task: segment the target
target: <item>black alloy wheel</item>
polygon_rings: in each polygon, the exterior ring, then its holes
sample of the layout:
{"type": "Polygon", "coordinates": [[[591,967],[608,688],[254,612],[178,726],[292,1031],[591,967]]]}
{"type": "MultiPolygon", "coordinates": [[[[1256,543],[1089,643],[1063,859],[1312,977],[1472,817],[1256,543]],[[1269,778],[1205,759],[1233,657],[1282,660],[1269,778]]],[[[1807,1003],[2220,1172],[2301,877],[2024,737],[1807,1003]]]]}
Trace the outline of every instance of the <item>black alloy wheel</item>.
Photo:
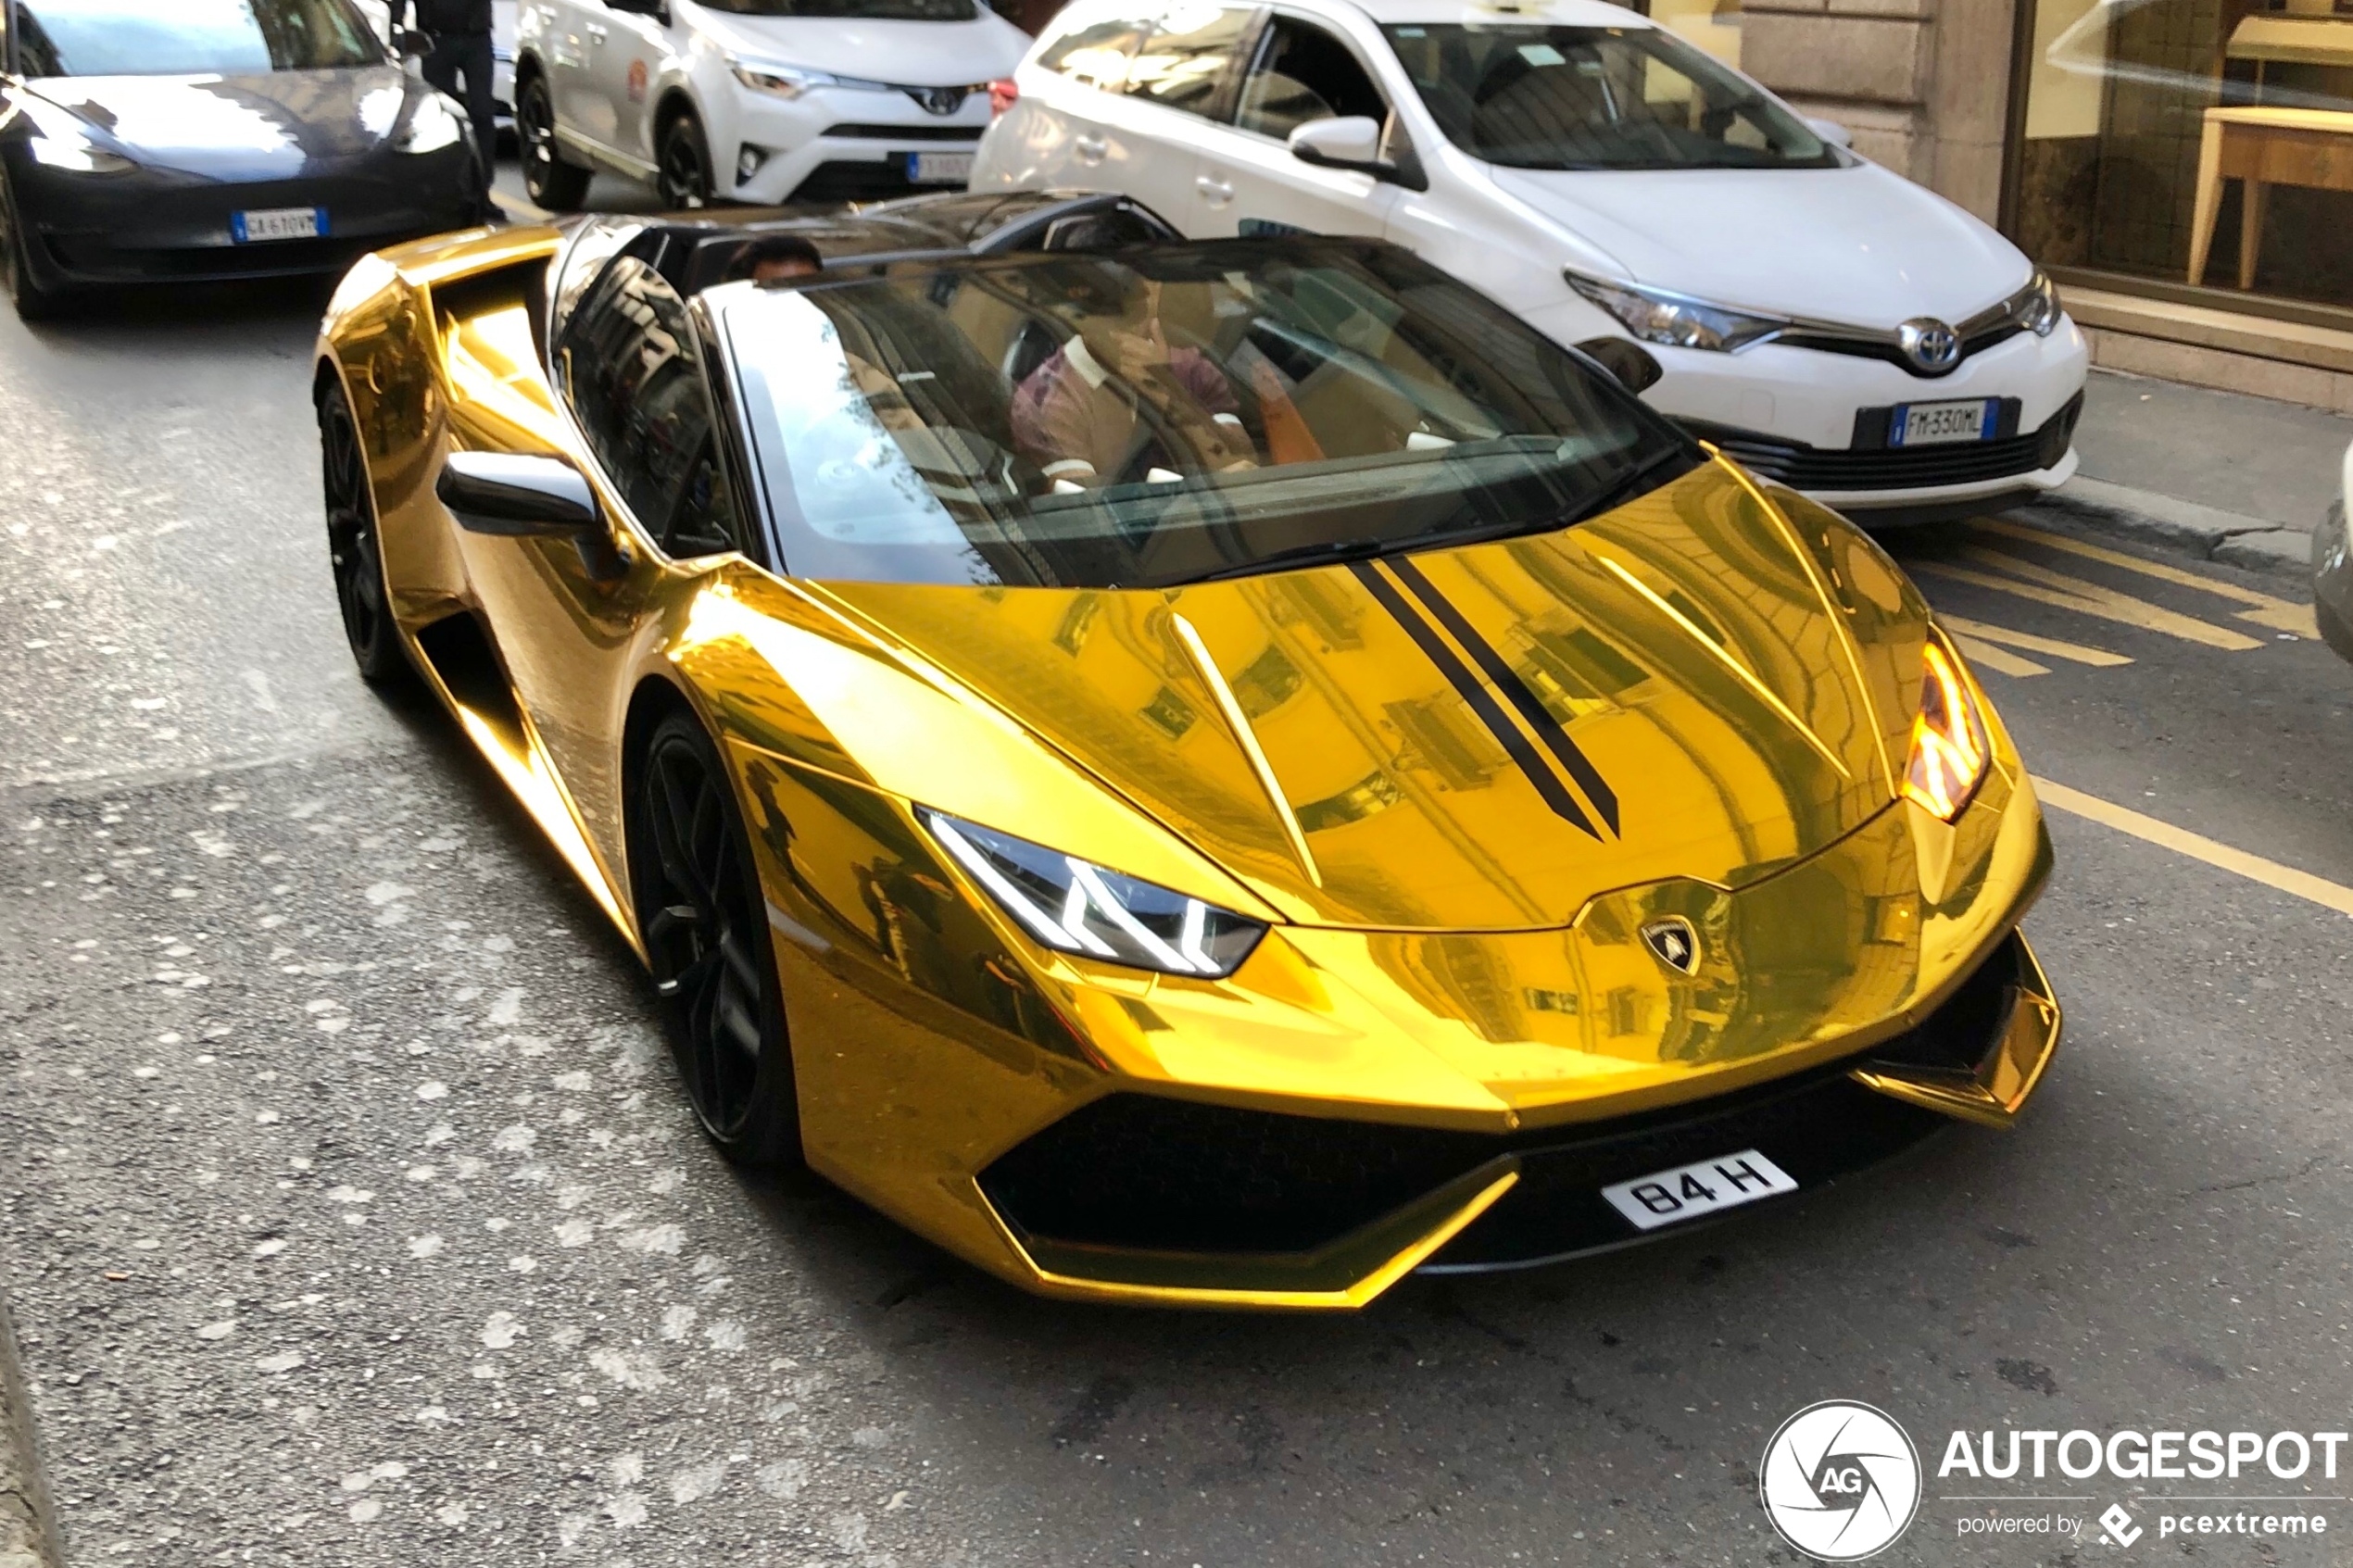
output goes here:
{"type": "Polygon", "coordinates": [[[592,171],[563,161],[558,149],[552,97],[545,77],[535,72],[526,78],[520,92],[516,118],[521,157],[527,193],[535,204],[550,211],[566,212],[577,210],[585,197],[592,171]]]}
{"type": "Polygon", "coordinates": [[[658,156],[657,189],[661,207],[668,211],[698,210],[711,205],[714,187],[707,142],[698,120],[691,111],[682,110],[667,121],[661,135],[658,156]]]}
{"type": "Polygon", "coordinates": [[[347,640],[363,680],[380,687],[398,685],[413,677],[389,608],[374,508],[356,421],[341,386],[332,386],[321,396],[318,412],[321,439],[324,507],[336,593],[347,640]]]}
{"type": "Polygon", "coordinates": [[[29,257],[31,240],[19,220],[11,192],[0,183],[0,270],[12,304],[19,319],[29,322],[54,320],[58,313],[63,300],[57,291],[43,287],[32,274],[29,257]]]}
{"type": "Polygon", "coordinates": [[[630,797],[629,854],[638,919],[656,986],[664,999],[672,1047],[693,1107],[707,1134],[729,1158],[747,1164],[790,1162],[799,1159],[799,1119],[791,1060],[765,902],[731,784],[715,746],[691,714],[673,713],[659,721],[646,743],[630,797]]]}

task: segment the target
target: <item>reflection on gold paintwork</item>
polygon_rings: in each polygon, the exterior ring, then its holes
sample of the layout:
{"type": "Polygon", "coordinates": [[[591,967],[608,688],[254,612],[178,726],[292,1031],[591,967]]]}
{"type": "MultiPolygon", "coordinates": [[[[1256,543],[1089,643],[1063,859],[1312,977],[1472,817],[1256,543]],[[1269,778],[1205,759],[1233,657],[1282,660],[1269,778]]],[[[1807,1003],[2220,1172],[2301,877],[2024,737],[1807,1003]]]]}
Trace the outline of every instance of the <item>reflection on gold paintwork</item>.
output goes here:
{"type": "MultiPolygon", "coordinates": [[[[1488,1132],[1607,1119],[1688,1102],[1859,1053],[1922,1019],[2012,931],[2049,873],[2049,842],[2011,738],[1964,663],[1955,669],[1984,717],[1991,773],[1951,825],[1898,798],[1894,766],[1919,705],[1928,609],[1883,552],[1832,514],[1713,463],[1576,530],[1416,557],[1453,619],[1435,634],[1474,671],[1483,648],[1541,711],[1461,688],[1345,567],[1157,591],[992,589],[783,581],[736,557],[666,562],[610,494],[610,559],[566,542],[460,535],[432,488],[449,446],[565,454],[591,471],[536,363],[523,287],[559,246],[554,230],[523,228],[387,252],[339,289],[321,345],[362,430],[396,618],[409,639],[451,612],[479,613],[515,701],[511,719],[462,704],[435,679],[464,731],[623,931],[633,930],[622,788],[633,701],[657,688],[688,703],[724,743],[769,907],[810,1161],[817,1171],[962,1256],[1027,1289],[1176,1305],[1351,1308],[1375,1298],[1507,1192],[1516,1167],[1495,1162],[1309,1257],[1110,1255],[1014,1236],[977,1185],[990,1161],[1083,1104],[1125,1089],[1250,1109],[1488,1132]],[[1041,950],[934,847],[915,808],[946,810],[1269,922],[1267,935],[1226,980],[1147,974],[1041,950]],[[1516,754],[1555,767],[1548,726],[1592,764],[1620,803],[1616,831],[1583,832],[1552,810],[1516,754]],[[1701,949],[1689,975],[1665,966],[1639,937],[1646,922],[1688,920],[1701,949]]],[[[2014,1118],[2057,1043],[2057,1012],[2036,970],[1999,1048],[1972,1083],[1873,1066],[1873,1088],[1981,1122],[2014,1118]]]]}

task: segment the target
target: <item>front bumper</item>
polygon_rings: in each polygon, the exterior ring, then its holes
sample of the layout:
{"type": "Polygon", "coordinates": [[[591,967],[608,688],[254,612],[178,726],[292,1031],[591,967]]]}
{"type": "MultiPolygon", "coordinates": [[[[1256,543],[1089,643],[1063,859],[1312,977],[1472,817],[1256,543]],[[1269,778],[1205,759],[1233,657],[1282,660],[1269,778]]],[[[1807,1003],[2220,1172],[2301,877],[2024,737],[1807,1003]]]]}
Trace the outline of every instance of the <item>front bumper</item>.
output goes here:
{"type": "Polygon", "coordinates": [[[1646,1173],[1691,1159],[1760,1147],[1808,1187],[1881,1160],[1956,1119],[2003,1125],[2023,1107],[2057,1043],[2058,1011],[2015,929],[2049,873],[2049,838],[2014,752],[1997,734],[1997,771],[1953,827],[1897,803],[1816,855],[1732,892],[1681,879],[1596,896],[1567,928],[1453,934],[1278,926],[1228,982],[1144,976],[1033,948],[944,862],[903,805],[738,741],[734,750],[770,902],[794,1039],[804,1147],[814,1170],[951,1250],[1025,1289],[1070,1298],[1176,1306],[1342,1310],[1364,1305],[1414,1269],[1511,1267],[1625,1242],[1593,1209],[1596,1173],[1646,1173]],[[1666,971],[1635,935],[1660,914],[1680,914],[1705,935],[1706,961],[1689,978],[1666,971]],[[819,887],[802,868],[835,860],[859,867],[856,886],[819,887]]]}
{"type": "MultiPolygon", "coordinates": [[[[1718,432],[1775,451],[1817,471],[1781,481],[1826,504],[1844,509],[1958,502],[2054,488],[2072,473],[2072,458],[2063,445],[2022,465],[2016,450],[1995,458],[1992,474],[1937,458],[2004,444],[1930,448],[1902,456],[1930,460],[1889,473],[1883,461],[1888,412],[1902,405],[1982,398],[2001,400],[2007,433],[2014,441],[2048,429],[2082,394],[2088,371],[2088,347],[2073,320],[2064,317],[2046,338],[2021,332],[1974,354],[1944,376],[1926,378],[1882,359],[1771,341],[1731,354],[1641,345],[1661,368],[1661,378],[1642,394],[1650,405],[1712,440],[1718,432]],[[1866,475],[1837,471],[1844,464],[1866,475]]],[[[1592,340],[1597,312],[1579,300],[1529,312],[1529,321],[1565,344],[1592,340]]],[[[1754,463],[1726,442],[1727,451],[1766,477],[1780,479],[1767,464],[1754,463]]]]}
{"type": "Polygon", "coordinates": [[[738,87],[733,90],[732,124],[713,124],[711,153],[729,199],[761,205],[780,204],[799,196],[870,199],[907,194],[915,189],[905,173],[905,156],[913,153],[973,153],[989,122],[988,94],[975,94],[951,116],[930,115],[904,93],[820,88],[792,101],[738,87]],[[739,161],[746,146],[758,149],[761,161],[749,178],[739,177],[739,161]]]}
{"type": "Polygon", "coordinates": [[[417,237],[473,226],[482,221],[486,207],[473,154],[462,142],[441,153],[378,157],[350,169],[269,182],[224,182],[146,168],[114,176],[66,175],[15,164],[11,170],[34,270],[44,286],[258,278],[342,271],[361,255],[417,237]],[[320,207],[328,212],[327,233],[320,238],[237,244],[231,226],[237,211],[320,207]]]}
{"type": "Polygon", "coordinates": [[[1407,1271],[1469,1273],[1532,1266],[1669,1235],[1641,1232],[1600,1197],[1607,1185],[1737,1151],[1759,1150],[1807,1192],[1901,1153],[1960,1120],[2007,1127],[2039,1081],[2057,1045],[2060,1012],[2025,939],[2012,933],[1913,1028],[1848,1057],[1718,1098],[1603,1122],[1492,1135],[1236,1110],[1127,1093],[1098,1100],[1012,1151],[984,1173],[980,1184],[1015,1244],[1054,1281],[1148,1292],[1252,1290],[1289,1305],[1354,1305],[1407,1271]]]}

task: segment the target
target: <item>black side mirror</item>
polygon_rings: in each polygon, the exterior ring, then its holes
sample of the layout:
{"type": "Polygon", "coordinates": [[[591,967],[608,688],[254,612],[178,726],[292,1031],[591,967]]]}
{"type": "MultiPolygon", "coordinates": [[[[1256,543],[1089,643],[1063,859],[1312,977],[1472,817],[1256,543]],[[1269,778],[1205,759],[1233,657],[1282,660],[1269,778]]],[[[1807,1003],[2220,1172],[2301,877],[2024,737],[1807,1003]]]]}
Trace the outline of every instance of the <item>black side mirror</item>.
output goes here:
{"type": "Polygon", "coordinates": [[[1663,369],[1655,358],[1635,343],[1622,338],[1601,337],[1579,344],[1576,346],[1612,374],[1628,391],[1639,395],[1662,378],[1663,369]]]}
{"type": "Polygon", "coordinates": [[[438,497],[467,531],[491,535],[582,538],[601,533],[602,518],[594,495],[585,477],[568,461],[560,458],[455,450],[447,457],[434,488],[438,497]]]}
{"type": "Polygon", "coordinates": [[[393,32],[391,42],[395,53],[404,58],[422,58],[431,53],[432,44],[429,35],[416,30],[401,29],[393,32]]]}

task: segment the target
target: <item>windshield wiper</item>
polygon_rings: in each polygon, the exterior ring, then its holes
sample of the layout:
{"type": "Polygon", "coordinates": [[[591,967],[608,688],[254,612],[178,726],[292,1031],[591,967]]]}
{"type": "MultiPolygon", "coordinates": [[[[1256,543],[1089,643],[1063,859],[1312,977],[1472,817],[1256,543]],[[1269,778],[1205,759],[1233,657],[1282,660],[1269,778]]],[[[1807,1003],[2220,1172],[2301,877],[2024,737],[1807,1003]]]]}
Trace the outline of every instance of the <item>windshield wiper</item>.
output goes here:
{"type": "Polygon", "coordinates": [[[1640,493],[1645,482],[1674,458],[1688,458],[1691,453],[1680,446],[1670,446],[1642,461],[1576,507],[1555,516],[1515,520],[1447,531],[1435,531],[1387,539],[1360,538],[1297,546],[1183,579],[1184,583],[1207,583],[1432,549],[1455,547],[1504,538],[1559,531],[1595,517],[1640,493]]]}

